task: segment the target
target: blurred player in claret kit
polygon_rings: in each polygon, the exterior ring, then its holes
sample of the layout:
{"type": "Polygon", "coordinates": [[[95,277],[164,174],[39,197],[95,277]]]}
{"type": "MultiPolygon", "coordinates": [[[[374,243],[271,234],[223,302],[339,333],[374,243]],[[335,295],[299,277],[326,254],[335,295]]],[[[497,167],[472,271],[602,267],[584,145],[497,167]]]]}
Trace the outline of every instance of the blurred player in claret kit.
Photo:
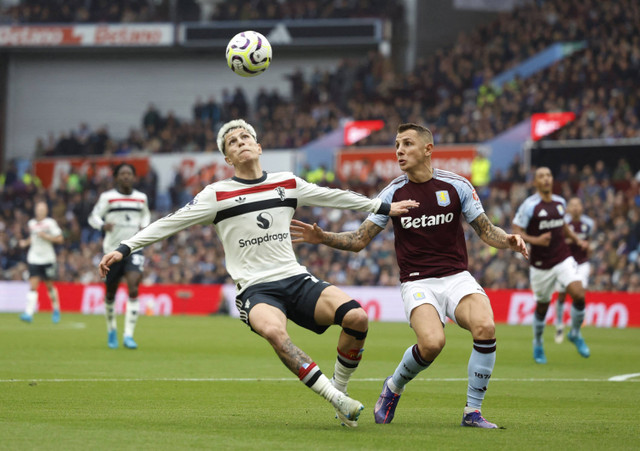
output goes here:
{"type": "Polygon", "coordinates": [[[260,159],[262,152],[254,127],[239,118],[224,124],[218,133],[217,144],[227,163],[234,168],[234,177],[207,185],[191,202],[179,210],[155,222],[129,239],[125,239],[116,250],[104,256],[98,267],[102,276],[109,274],[122,258],[195,224],[213,224],[223,244],[226,258],[226,267],[237,288],[236,304],[242,320],[270,343],[280,359],[303,383],[332,404],[343,424],[354,428],[364,405],[346,395],[347,383],[360,362],[368,326],[367,314],[358,303],[338,288],[316,278],[297,262],[292,245],[289,230],[293,214],[298,206],[317,206],[366,211],[383,215],[399,215],[418,205],[414,200],[390,203],[377,199],[369,199],[353,192],[321,187],[308,183],[289,172],[266,173],[262,169],[260,159]],[[321,335],[332,323],[341,326],[334,376],[330,381],[312,359],[292,342],[287,332],[287,319],[321,335]]]}
{"type": "MultiPolygon", "coordinates": [[[[399,201],[410,198],[420,202],[420,206],[392,220],[395,237],[395,246],[402,285],[402,296],[407,318],[416,335],[417,343],[406,350],[394,373],[386,379],[374,412],[375,423],[387,424],[391,422],[405,385],[430,366],[443,349],[445,342],[444,325],[447,317],[472,334],[473,346],[468,364],[468,379],[467,402],[463,412],[462,426],[484,428],[498,428],[495,424],[488,421],[481,415],[481,407],[495,363],[496,349],[495,325],[490,301],[483,289],[467,270],[468,258],[461,220],[463,216],[485,243],[500,249],[508,248],[527,256],[526,245],[520,236],[508,234],[490,222],[472,185],[464,178],[451,172],[433,168],[431,158],[434,148],[433,137],[430,130],[420,125],[408,123],[398,126],[396,138],[396,155],[400,169],[406,173],[391,182],[378,196],[385,202],[399,201]]],[[[355,232],[327,233],[317,226],[295,221],[291,231],[295,242],[321,243],[338,249],[360,251],[387,226],[388,217],[372,213],[355,232]]]]}
{"type": "Polygon", "coordinates": [[[41,280],[45,282],[52,306],[52,321],[57,324],[60,320],[60,308],[58,292],[53,282],[57,274],[57,265],[54,244],[63,244],[63,233],[56,221],[48,216],[48,207],[45,201],[38,201],[35,205],[35,218],[28,222],[30,238],[20,240],[19,245],[24,248],[28,246],[27,261],[29,272],[29,281],[30,289],[27,295],[27,301],[25,311],[20,317],[23,322],[32,323],[33,315],[38,305],[38,287],[41,280]]]}
{"type": "MultiPolygon", "coordinates": [[[[567,215],[565,215],[565,221],[578,237],[588,243],[595,231],[595,222],[583,213],[584,208],[581,199],[577,197],[572,197],[567,204],[567,215]]],[[[589,260],[589,251],[586,249],[569,240],[568,244],[572,255],[578,265],[578,270],[583,286],[587,290],[591,266],[589,260]]],[[[563,320],[564,310],[564,302],[566,297],[566,293],[562,286],[558,286],[558,294],[556,304],[556,329],[555,340],[558,344],[563,342],[564,336],[564,324],[563,320]]]]}
{"type": "Polygon", "coordinates": [[[545,320],[552,294],[557,286],[572,297],[571,316],[571,329],[567,337],[576,347],[580,355],[586,358],[590,356],[590,351],[581,334],[581,328],[585,314],[585,292],[577,264],[565,240],[567,238],[572,241],[580,248],[586,251],[588,244],[578,237],[565,221],[566,203],[563,198],[552,193],[553,177],[549,168],[541,167],[535,171],[534,184],[537,192],[524,201],[517,211],[513,220],[514,230],[522,236],[531,246],[530,271],[530,283],[537,303],[533,321],[533,356],[536,363],[543,364],[547,363],[543,345],[543,336],[545,320]]]}
{"type": "MultiPolygon", "coordinates": [[[[135,168],[126,162],[114,167],[113,174],[115,188],[102,193],[89,218],[89,224],[96,229],[104,231],[103,250],[108,253],[116,249],[120,242],[132,236],[150,223],[150,213],[146,194],[134,189],[133,185],[135,180],[135,168]]],[[[138,346],[133,337],[139,314],[138,292],[143,273],[144,257],[142,252],[136,252],[114,265],[106,276],[105,312],[107,321],[108,339],[108,347],[114,349],[119,346],[117,331],[115,307],[115,295],[123,276],[127,284],[129,297],[126,306],[123,342],[124,346],[129,349],[137,349],[138,346]]]]}

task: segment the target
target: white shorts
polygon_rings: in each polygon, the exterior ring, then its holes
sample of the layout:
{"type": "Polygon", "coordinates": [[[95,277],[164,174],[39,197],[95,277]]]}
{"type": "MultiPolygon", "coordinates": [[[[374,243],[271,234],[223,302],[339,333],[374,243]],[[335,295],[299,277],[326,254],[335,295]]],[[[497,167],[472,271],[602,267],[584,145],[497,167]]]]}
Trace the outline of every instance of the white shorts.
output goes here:
{"type": "MultiPolygon", "coordinates": [[[[587,261],[583,263],[577,265],[577,271],[579,275],[585,290],[588,286],[591,267],[590,263],[591,262],[587,261]]],[[[556,288],[555,286],[556,291],[560,292],[564,292],[564,288],[562,288],[559,282],[556,282],[556,288]]]]}
{"type": "Polygon", "coordinates": [[[421,305],[426,304],[433,305],[437,311],[441,321],[444,324],[447,317],[456,323],[455,314],[455,310],[461,299],[470,294],[479,293],[486,296],[485,292],[472,275],[467,270],[453,275],[440,278],[430,278],[413,281],[405,282],[401,284],[401,292],[406,316],[409,323],[412,310],[421,305]]]}
{"type": "Polygon", "coordinates": [[[557,290],[564,291],[568,285],[573,282],[582,280],[578,270],[578,265],[574,258],[571,256],[549,269],[540,269],[530,266],[530,280],[532,291],[537,302],[544,303],[549,303],[553,292],[557,290]]]}

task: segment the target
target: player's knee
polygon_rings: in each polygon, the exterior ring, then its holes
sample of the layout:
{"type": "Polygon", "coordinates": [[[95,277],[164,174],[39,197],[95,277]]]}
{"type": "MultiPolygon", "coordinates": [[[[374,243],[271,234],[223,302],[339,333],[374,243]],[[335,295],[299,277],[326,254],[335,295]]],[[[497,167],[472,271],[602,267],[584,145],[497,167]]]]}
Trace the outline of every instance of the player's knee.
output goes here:
{"type": "Polygon", "coordinates": [[[471,330],[472,335],[474,339],[483,340],[489,340],[495,338],[495,324],[491,317],[483,320],[479,321],[472,325],[471,330]]]}
{"type": "Polygon", "coordinates": [[[446,341],[444,336],[437,337],[432,337],[425,339],[418,340],[418,348],[421,358],[426,361],[433,361],[439,354],[445,346],[446,341]]]}
{"type": "Polygon", "coordinates": [[[368,330],[368,316],[364,309],[360,308],[356,308],[349,311],[345,316],[342,322],[342,327],[345,329],[350,329],[363,332],[368,330]]]}
{"type": "Polygon", "coordinates": [[[286,331],[283,327],[278,324],[266,324],[258,327],[253,326],[255,330],[263,337],[275,348],[280,348],[285,341],[288,337],[286,331]]]}
{"type": "Polygon", "coordinates": [[[334,314],[334,324],[339,325],[345,327],[344,321],[348,314],[351,317],[353,311],[360,310],[366,318],[366,314],[359,303],[352,299],[340,305],[336,310],[334,314]]]}
{"type": "Polygon", "coordinates": [[[129,297],[132,298],[137,298],[139,294],[138,287],[133,288],[135,289],[129,288],[129,297]]]}

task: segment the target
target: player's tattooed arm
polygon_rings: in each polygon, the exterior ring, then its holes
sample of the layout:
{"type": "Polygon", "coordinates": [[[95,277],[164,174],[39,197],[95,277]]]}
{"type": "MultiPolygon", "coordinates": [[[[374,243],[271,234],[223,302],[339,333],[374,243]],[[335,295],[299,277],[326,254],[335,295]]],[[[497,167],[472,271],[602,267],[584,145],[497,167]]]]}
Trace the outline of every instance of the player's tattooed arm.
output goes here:
{"type": "Polygon", "coordinates": [[[338,249],[358,252],[368,245],[376,235],[384,229],[371,221],[365,220],[356,231],[348,232],[335,233],[329,232],[324,232],[323,235],[322,243],[331,247],[338,249]]]}
{"type": "Polygon", "coordinates": [[[508,234],[502,229],[491,223],[491,222],[485,213],[481,213],[471,224],[479,237],[486,243],[494,247],[501,249],[509,248],[517,252],[519,252],[528,259],[528,252],[524,241],[520,235],[514,234],[508,234]]]}
{"type": "Polygon", "coordinates": [[[312,363],[312,359],[298,347],[292,343],[288,337],[282,345],[280,349],[276,349],[277,354],[281,360],[293,373],[297,375],[301,367],[306,363],[312,363]]]}
{"type": "Polygon", "coordinates": [[[331,232],[326,232],[316,224],[311,225],[294,219],[292,220],[290,229],[293,243],[300,243],[304,242],[314,244],[323,244],[338,249],[357,252],[366,247],[373,238],[384,229],[371,221],[365,220],[356,231],[335,233],[331,232]]]}

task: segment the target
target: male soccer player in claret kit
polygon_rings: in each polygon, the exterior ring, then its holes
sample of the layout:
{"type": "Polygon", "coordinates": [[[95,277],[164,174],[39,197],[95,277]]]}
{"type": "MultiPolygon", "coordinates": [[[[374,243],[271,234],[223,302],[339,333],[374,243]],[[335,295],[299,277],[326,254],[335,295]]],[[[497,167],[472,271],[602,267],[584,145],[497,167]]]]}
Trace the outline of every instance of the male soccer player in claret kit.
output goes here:
{"type": "Polygon", "coordinates": [[[227,270],[237,286],[236,304],[242,320],[269,342],[282,362],[306,385],[331,403],[343,424],[354,428],[364,405],[346,395],[347,383],[360,362],[368,326],[368,316],[358,303],[338,288],[316,278],[297,262],[292,246],[289,228],[293,214],[298,206],[318,206],[374,212],[383,215],[401,215],[419,204],[410,200],[390,204],[378,199],[370,199],[352,192],[321,187],[307,182],[289,172],[267,173],[262,170],[260,160],[262,150],[253,127],[243,120],[233,120],[223,125],[218,133],[217,144],[227,163],[234,168],[234,177],[208,185],[189,203],[179,210],[155,222],[132,237],[123,241],[117,250],[104,256],[99,266],[101,274],[107,274],[111,266],[131,253],[195,224],[213,224],[223,244],[227,270]],[[305,328],[320,334],[333,324],[341,326],[333,380],[329,380],[312,359],[292,342],[286,330],[288,319],[305,328]]]}
{"type": "Polygon", "coordinates": [[[567,336],[576,347],[580,355],[586,358],[590,356],[590,351],[581,334],[581,328],[585,314],[585,293],[581,278],[577,270],[577,265],[565,240],[565,236],[582,249],[587,250],[587,243],[579,238],[568,226],[564,218],[567,204],[563,198],[552,193],[553,177],[549,168],[541,167],[535,171],[534,184],[537,192],[524,201],[517,211],[513,220],[514,230],[522,235],[523,239],[531,245],[530,270],[530,283],[536,302],[536,308],[533,320],[533,355],[535,363],[546,364],[547,360],[543,345],[543,335],[546,316],[553,293],[557,285],[572,297],[571,315],[571,329],[567,336]]]}
{"type": "Polygon", "coordinates": [[[29,281],[30,289],[27,295],[26,307],[20,318],[23,322],[32,323],[33,315],[38,305],[38,287],[41,280],[45,282],[52,306],[52,320],[54,324],[60,322],[60,307],[58,291],[52,283],[57,274],[57,264],[54,244],[63,244],[62,230],[53,218],[48,217],[48,207],[45,201],[38,201],[35,205],[35,218],[28,221],[29,238],[20,240],[18,244],[22,247],[30,246],[27,255],[27,261],[29,272],[29,281]]]}
{"type": "MultiPolygon", "coordinates": [[[[473,346],[468,364],[468,379],[467,402],[463,411],[462,426],[485,428],[498,428],[495,424],[488,421],[481,415],[481,407],[495,363],[496,347],[495,326],[489,298],[467,269],[467,251],[461,220],[462,215],[483,241],[492,246],[503,249],[508,248],[527,256],[525,242],[517,235],[507,234],[490,222],[472,185],[464,178],[451,172],[432,168],[431,157],[434,150],[433,138],[430,130],[420,125],[409,123],[398,126],[396,138],[396,155],[400,169],[406,173],[393,181],[377,196],[385,202],[396,202],[411,198],[418,201],[420,206],[392,219],[395,238],[395,246],[402,285],[402,296],[406,315],[417,338],[417,343],[406,350],[394,373],[385,380],[381,394],[374,410],[375,423],[387,424],[391,422],[405,385],[430,366],[442,350],[445,343],[444,325],[447,317],[472,334],[473,346]]],[[[327,233],[315,224],[310,225],[297,221],[293,221],[292,232],[295,242],[321,243],[339,249],[359,251],[387,226],[388,217],[372,213],[355,232],[327,233]]]]}
{"type": "MultiPolygon", "coordinates": [[[[115,250],[121,241],[131,237],[142,228],[146,227],[150,221],[147,195],[133,188],[135,177],[135,167],[127,163],[122,163],[114,168],[113,173],[115,188],[104,192],[100,196],[88,220],[89,224],[96,229],[104,231],[103,249],[105,254],[115,250]]],[[[137,350],[138,346],[133,337],[139,314],[138,292],[143,273],[144,257],[141,251],[133,253],[112,267],[106,276],[105,311],[107,323],[108,338],[107,343],[109,348],[114,349],[119,347],[115,307],[115,297],[120,281],[124,276],[128,289],[128,299],[126,303],[125,321],[123,339],[124,347],[137,350]]]]}
{"type": "MultiPolygon", "coordinates": [[[[572,197],[567,204],[567,213],[564,218],[569,227],[579,238],[587,243],[595,231],[595,222],[589,217],[583,214],[584,209],[580,197],[572,197]]],[[[588,288],[588,283],[591,269],[591,265],[589,259],[589,251],[570,240],[568,244],[572,255],[578,265],[577,270],[580,276],[584,289],[588,288]]],[[[556,326],[555,341],[559,344],[563,342],[564,338],[564,302],[567,294],[559,285],[556,303],[556,318],[555,322],[556,326]]]]}

